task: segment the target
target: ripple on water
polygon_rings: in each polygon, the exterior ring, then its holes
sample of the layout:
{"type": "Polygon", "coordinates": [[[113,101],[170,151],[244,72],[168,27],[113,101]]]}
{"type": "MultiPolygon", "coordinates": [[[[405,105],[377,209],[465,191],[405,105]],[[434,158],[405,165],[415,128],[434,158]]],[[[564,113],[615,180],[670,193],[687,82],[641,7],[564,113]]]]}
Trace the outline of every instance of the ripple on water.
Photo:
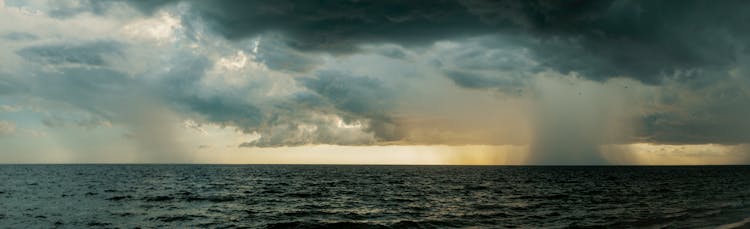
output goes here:
{"type": "Polygon", "coordinates": [[[316,228],[326,227],[369,228],[518,227],[523,228],[554,227],[715,227],[725,225],[748,225],[743,221],[750,216],[750,166],[722,167],[505,167],[423,166],[284,166],[263,165],[241,166],[164,165],[91,165],[23,166],[5,165],[0,169],[0,228],[33,227],[107,227],[122,228],[145,227],[189,227],[316,228]]]}

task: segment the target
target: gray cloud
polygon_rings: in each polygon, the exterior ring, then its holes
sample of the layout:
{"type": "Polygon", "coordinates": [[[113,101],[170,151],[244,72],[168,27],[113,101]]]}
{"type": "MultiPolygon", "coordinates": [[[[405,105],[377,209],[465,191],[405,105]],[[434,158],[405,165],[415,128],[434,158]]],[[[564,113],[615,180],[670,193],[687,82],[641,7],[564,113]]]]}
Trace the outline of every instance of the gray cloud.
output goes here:
{"type": "Polygon", "coordinates": [[[475,73],[460,71],[448,71],[444,74],[457,85],[465,88],[476,89],[497,89],[506,93],[507,94],[521,95],[527,82],[524,81],[523,76],[519,76],[515,74],[509,74],[497,73],[486,75],[479,73],[475,73]]]}
{"type": "Polygon", "coordinates": [[[747,90],[749,81],[743,79],[739,82],[730,79],[720,83],[698,89],[690,88],[668,89],[663,91],[664,96],[670,96],[660,103],[667,108],[680,108],[678,109],[663,109],[655,108],[653,113],[649,113],[643,117],[643,127],[640,135],[644,141],[659,143],[680,144],[697,144],[706,143],[729,144],[738,144],[750,142],[750,124],[746,120],[750,112],[750,94],[747,90]],[[691,95],[685,93],[692,90],[691,95]]]}
{"type": "MultiPolygon", "coordinates": [[[[743,26],[748,19],[745,13],[750,5],[741,1],[728,1],[709,3],[704,1],[656,2],[622,1],[497,1],[468,0],[464,1],[412,2],[390,1],[336,1],[317,3],[285,1],[272,3],[223,1],[191,2],[193,15],[209,22],[217,32],[230,39],[240,39],[270,32],[284,34],[289,46],[302,50],[338,53],[349,53],[359,50],[359,45],[374,43],[396,43],[409,46],[424,46],[439,40],[499,33],[525,34],[526,39],[516,44],[530,48],[541,65],[563,72],[580,72],[584,77],[599,80],[620,76],[631,77],[650,84],[660,83],[661,79],[681,70],[726,68],[735,62],[738,50],[747,45],[748,35],[743,26]]],[[[161,4],[129,2],[144,11],[150,11],[161,4]]]]}
{"type": "Polygon", "coordinates": [[[262,38],[258,43],[258,59],[268,67],[275,70],[294,72],[307,72],[312,70],[316,66],[320,65],[322,62],[318,56],[314,56],[297,50],[290,47],[284,42],[286,38],[277,34],[269,34],[262,37],[262,38]]]}
{"type": "Polygon", "coordinates": [[[259,140],[242,144],[248,147],[268,147],[319,144],[362,145],[401,140],[403,136],[393,119],[386,113],[392,106],[394,92],[377,79],[361,76],[353,76],[338,72],[325,71],[317,72],[314,76],[298,78],[297,81],[310,91],[298,93],[281,101],[275,101],[271,108],[267,108],[264,120],[258,127],[246,130],[246,132],[254,131],[262,135],[259,140]]]}
{"type": "Polygon", "coordinates": [[[121,48],[123,48],[123,44],[113,41],[94,41],[78,44],[54,44],[30,47],[19,50],[17,54],[28,60],[44,64],[58,65],[69,64],[75,64],[93,66],[102,66],[107,65],[107,57],[122,56],[121,48]]]}
{"type": "Polygon", "coordinates": [[[216,1],[212,2],[193,2],[196,15],[210,21],[218,32],[231,39],[250,37],[269,31],[279,32],[290,38],[287,42],[290,46],[303,50],[334,52],[349,52],[356,51],[361,43],[384,42],[394,42],[418,45],[428,41],[467,33],[482,29],[471,25],[477,21],[475,16],[465,11],[458,2],[449,1],[425,2],[409,2],[389,1],[367,2],[338,1],[318,2],[279,1],[273,2],[216,1]],[[440,32],[450,30],[450,34],[440,32]]]}
{"type": "MultiPolygon", "coordinates": [[[[319,51],[333,53],[350,53],[360,50],[358,46],[364,43],[387,43],[391,42],[412,45],[424,46],[435,40],[473,34],[483,31],[488,31],[488,27],[479,23],[479,17],[470,13],[458,1],[414,2],[388,1],[337,1],[315,2],[282,1],[268,2],[227,1],[217,1],[205,2],[190,2],[192,16],[200,18],[208,22],[215,31],[230,39],[235,40],[252,37],[269,32],[281,34],[288,38],[285,42],[291,47],[305,51],[319,51]]],[[[139,1],[129,1],[128,3],[147,13],[168,4],[157,4],[139,1]]]]}
{"type": "Polygon", "coordinates": [[[17,53],[28,60],[23,67],[29,71],[23,78],[13,78],[17,84],[24,86],[27,90],[14,92],[10,95],[28,96],[55,104],[51,113],[41,120],[42,124],[49,128],[82,127],[88,129],[103,127],[118,126],[127,131],[126,135],[140,150],[134,154],[139,161],[158,162],[185,161],[185,149],[174,141],[173,127],[169,124],[175,121],[169,110],[164,110],[166,102],[141,78],[133,78],[126,74],[112,68],[106,58],[110,55],[126,55],[120,50],[125,46],[116,42],[107,42],[96,41],[68,44],[42,45],[23,48],[17,53]]]}
{"type": "MultiPolygon", "coordinates": [[[[29,95],[61,102],[84,111],[86,117],[64,118],[48,117],[44,124],[53,127],[75,124],[89,127],[103,121],[128,126],[130,131],[141,134],[142,138],[134,137],[143,147],[165,152],[178,150],[152,141],[174,142],[144,132],[161,133],[150,128],[160,121],[189,118],[260,135],[260,139],[242,145],[253,147],[268,147],[313,144],[367,145],[404,141],[409,127],[399,126],[398,103],[411,94],[394,89],[394,85],[412,83],[418,87],[433,75],[447,78],[446,83],[469,89],[502,91],[506,95],[520,95],[533,86],[529,76],[550,70],[606,84],[612,78],[627,77],[660,89],[640,108],[642,126],[632,141],[676,144],[697,143],[737,144],[750,141],[750,129],[744,117],[750,116],[747,72],[730,73],[745,65],[750,32],[746,29],[748,3],[740,1],[705,2],[699,1],[661,2],[613,1],[467,1],[424,2],[380,1],[270,2],[226,1],[187,1],[179,7],[174,7],[179,1],[124,1],[148,17],[159,9],[165,9],[181,20],[187,42],[149,53],[159,58],[148,59],[148,70],[128,74],[115,67],[119,60],[141,58],[128,56],[137,42],[126,42],[124,37],[84,41],[55,39],[54,44],[27,32],[10,32],[2,35],[8,46],[35,43],[8,52],[19,55],[26,65],[23,73],[0,73],[0,95],[29,95]],[[403,79],[389,75],[366,75],[370,63],[363,63],[351,72],[324,69],[355,54],[386,56],[388,61],[413,64],[414,79],[403,79]],[[267,72],[238,70],[232,73],[214,73],[217,59],[241,49],[248,57],[252,51],[243,45],[256,39],[261,40],[252,56],[267,72]],[[128,110],[131,108],[149,109],[163,107],[176,113],[148,119],[152,112],[128,110]],[[226,75],[236,76],[237,81],[213,83],[226,75]],[[430,57],[431,66],[414,59],[430,57]],[[270,93],[277,86],[285,93],[270,93]],[[211,50],[191,49],[190,44],[211,50]],[[208,82],[221,85],[209,89],[208,82]],[[230,46],[217,48],[216,42],[230,46]],[[205,24],[205,32],[196,24],[205,24]]],[[[604,131],[584,123],[579,114],[602,112],[587,106],[577,111],[553,105],[540,111],[556,115],[538,117],[538,136],[535,151],[562,149],[569,155],[582,151],[581,159],[593,162],[601,160],[593,153],[600,142],[587,139],[604,131]],[[567,134],[567,130],[580,130],[581,135],[567,134]],[[553,139],[565,139],[571,147],[561,148],[565,143],[553,139]]],[[[103,17],[122,2],[83,1],[80,5],[53,4],[42,7],[48,15],[65,21],[87,11],[103,17]]],[[[492,144],[498,142],[482,138],[471,142],[492,144]]],[[[8,0],[8,6],[23,4],[8,0]]],[[[174,137],[174,133],[167,131],[162,135],[174,137]]]]}
{"type": "Polygon", "coordinates": [[[368,130],[374,132],[376,137],[380,140],[387,141],[392,141],[399,140],[402,136],[391,117],[387,115],[389,108],[394,104],[392,104],[397,93],[376,79],[365,77],[357,77],[347,76],[337,72],[320,72],[317,78],[301,78],[300,80],[305,87],[315,92],[340,111],[346,112],[345,120],[350,118],[349,115],[353,118],[367,118],[370,122],[368,130]]]}
{"type": "Polygon", "coordinates": [[[398,59],[402,59],[406,58],[408,54],[401,48],[399,47],[387,47],[377,50],[377,53],[390,58],[398,59]]]}
{"type": "Polygon", "coordinates": [[[10,32],[4,34],[0,36],[0,38],[11,41],[22,41],[35,40],[39,37],[35,35],[30,33],[20,32],[10,32]]]}
{"type": "Polygon", "coordinates": [[[109,126],[110,124],[108,121],[104,120],[100,117],[92,116],[77,118],[71,118],[65,117],[58,115],[53,115],[42,119],[42,124],[48,127],[53,128],[58,128],[72,126],[84,128],[89,129],[105,126],[109,126]]]}
{"type": "Polygon", "coordinates": [[[5,75],[0,74],[0,95],[10,95],[19,93],[25,91],[27,91],[27,87],[24,85],[18,82],[18,80],[13,77],[12,77],[5,75]]]}
{"type": "MultiPolygon", "coordinates": [[[[565,73],[573,71],[581,73],[585,77],[598,80],[619,76],[631,77],[650,84],[659,83],[665,77],[671,76],[676,71],[692,69],[704,69],[709,70],[726,68],[736,63],[738,50],[747,45],[747,31],[741,24],[749,18],[743,13],[750,5],[740,1],[728,1],[717,3],[709,3],[704,1],[656,2],[626,1],[588,1],[584,2],[564,1],[520,1],[511,3],[500,1],[481,1],[472,7],[488,22],[509,17],[527,30],[532,37],[525,45],[534,50],[535,58],[543,65],[565,73]],[[727,18],[721,15],[734,15],[727,18]]],[[[715,77],[710,75],[703,75],[699,77],[715,77]]]]}

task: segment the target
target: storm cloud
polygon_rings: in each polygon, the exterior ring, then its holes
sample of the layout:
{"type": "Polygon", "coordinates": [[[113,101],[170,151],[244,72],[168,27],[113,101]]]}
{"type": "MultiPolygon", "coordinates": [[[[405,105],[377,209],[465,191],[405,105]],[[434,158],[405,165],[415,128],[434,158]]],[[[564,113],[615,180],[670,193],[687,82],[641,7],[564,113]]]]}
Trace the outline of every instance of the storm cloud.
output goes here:
{"type": "MultiPolygon", "coordinates": [[[[744,14],[750,6],[742,1],[709,2],[705,1],[663,1],[651,2],[618,0],[612,1],[494,1],[469,0],[463,1],[406,2],[400,1],[335,1],[313,2],[281,1],[267,2],[227,1],[193,2],[190,16],[208,21],[219,34],[234,40],[257,36],[267,32],[283,33],[288,45],[301,50],[335,53],[350,53],[358,51],[360,45],[374,43],[395,43],[407,46],[427,46],[436,41],[491,34],[512,33],[526,36],[520,44],[532,49],[541,64],[565,73],[577,72],[588,78],[599,80],[622,76],[635,78],[650,84],[661,82],[662,78],[673,76],[675,72],[696,69],[712,70],[723,69],[736,63],[738,55],[744,55],[742,50],[747,44],[748,33],[742,24],[750,18],[744,14]]],[[[151,3],[129,2],[148,13],[161,5],[151,3]]]]}
{"type": "Polygon", "coordinates": [[[451,0],[429,1],[87,1],[5,0],[0,6],[0,105],[34,107],[10,114],[0,114],[4,131],[31,133],[46,128],[53,132],[73,128],[109,132],[159,156],[141,155],[144,160],[169,161],[191,150],[181,140],[185,121],[193,131],[208,125],[239,132],[233,147],[272,147],[322,145],[402,145],[423,144],[446,145],[527,145],[530,149],[529,161],[541,164],[606,163],[599,151],[603,145],[640,143],[661,144],[712,144],[733,145],[750,143],[750,127],[745,120],[750,114],[750,83],[748,59],[750,4],[744,1],[570,1],[554,0],[520,1],[451,0]],[[164,122],[164,129],[153,128],[164,122]]]}

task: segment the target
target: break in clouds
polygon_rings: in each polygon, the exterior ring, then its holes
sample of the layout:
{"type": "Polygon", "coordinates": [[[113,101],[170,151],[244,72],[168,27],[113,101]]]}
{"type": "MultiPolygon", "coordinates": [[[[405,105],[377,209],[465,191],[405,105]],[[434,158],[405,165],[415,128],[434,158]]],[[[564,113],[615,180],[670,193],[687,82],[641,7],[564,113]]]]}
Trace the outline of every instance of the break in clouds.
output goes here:
{"type": "Polygon", "coordinates": [[[603,145],[642,143],[674,145],[691,144],[741,145],[750,141],[750,77],[748,56],[750,4],[743,1],[413,1],[82,1],[6,0],[0,4],[0,137],[10,151],[34,144],[41,138],[79,153],[82,158],[102,150],[115,150],[106,146],[111,139],[123,139],[141,161],[169,161],[196,147],[177,136],[186,129],[209,136],[208,125],[239,132],[242,139],[230,147],[274,147],[319,145],[529,145],[529,163],[545,164],[606,163],[599,151],[603,145]]]}

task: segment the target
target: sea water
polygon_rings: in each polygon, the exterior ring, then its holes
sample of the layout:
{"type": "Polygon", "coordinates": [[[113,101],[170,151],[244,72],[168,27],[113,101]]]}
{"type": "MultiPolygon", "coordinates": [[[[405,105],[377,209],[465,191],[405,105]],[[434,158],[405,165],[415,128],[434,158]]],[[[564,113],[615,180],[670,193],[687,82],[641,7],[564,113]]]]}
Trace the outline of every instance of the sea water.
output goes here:
{"type": "Polygon", "coordinates": [[[185,227],[315,228],[322,227],[367,228],[437,228],[468,227],[491,228],[638,227],[666,228],[747,227],[750,220],[750,166],[629,167],[607,166],[560,167],[510,166],[374,166],[352,165],[0,165],[0,228],[122,228],[185,227]]]}

